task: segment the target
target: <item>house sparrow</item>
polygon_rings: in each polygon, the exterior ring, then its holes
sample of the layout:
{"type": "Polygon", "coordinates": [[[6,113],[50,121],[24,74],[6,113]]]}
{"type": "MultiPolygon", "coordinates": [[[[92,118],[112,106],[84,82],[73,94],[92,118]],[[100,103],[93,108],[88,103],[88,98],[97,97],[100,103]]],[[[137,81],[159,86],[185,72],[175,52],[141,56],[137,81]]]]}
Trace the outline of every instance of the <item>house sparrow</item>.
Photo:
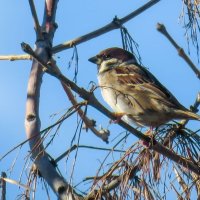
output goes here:
{"type": "Polygon", "coordinates": [[[190,111],[180,104],[176,98],[145,68],[141,66],[137,63],[136,59],[133,54],[127,51],[116,47],[112,47],[114,48],[109,48],[102,51],[97,55],[89,59],[90,62],[97,64],[98,68],[98,80],[102,95],[104,99],[110,106],[113,109],[117,116],[121,116],[123,120],[128,122],[132,122],[139,126],[144,126],[157,127],[168,122],[169,121],[175,119],[191,119],[200,120],[200,116],[190,111]]]}

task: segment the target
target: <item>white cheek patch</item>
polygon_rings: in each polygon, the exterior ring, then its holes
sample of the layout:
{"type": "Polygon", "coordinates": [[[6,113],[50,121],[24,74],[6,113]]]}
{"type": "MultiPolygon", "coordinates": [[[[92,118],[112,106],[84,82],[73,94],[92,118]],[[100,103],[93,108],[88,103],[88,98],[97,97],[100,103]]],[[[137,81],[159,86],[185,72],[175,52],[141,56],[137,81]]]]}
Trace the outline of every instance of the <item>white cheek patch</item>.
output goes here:
{"type": "Polygon", "coordinates": [[[101,73],[108,70],[108,67],[106,61],[103,61],[100,66],[99,71],[99,73],[101,73]]]}
{"type": "Polygon", "coordinates": [[[102,73],[112,69],[118,66],[119,66],[120,63],[119,62],[116,58],[111,58],[113,59],[106,60],[102,62],[99,69],[99,73],[102,73]]]}

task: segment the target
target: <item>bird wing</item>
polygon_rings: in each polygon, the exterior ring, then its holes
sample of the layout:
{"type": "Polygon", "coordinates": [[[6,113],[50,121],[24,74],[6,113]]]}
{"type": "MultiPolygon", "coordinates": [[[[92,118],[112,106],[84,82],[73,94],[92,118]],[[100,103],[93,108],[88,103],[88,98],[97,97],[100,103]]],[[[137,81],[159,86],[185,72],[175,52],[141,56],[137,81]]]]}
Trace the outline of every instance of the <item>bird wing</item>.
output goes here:
{"type": "Polygon", "coordinates": [[[185,107],[180,104],[176,98],[172,95],[170,91],[166,88],[156,79],[154,75],[150,73],[147,69],[137,64],[131,64],[127,65],[123,65],[117,68],[115,68],[117,74],[118,80],[120,84],[125,84],[133,88],[139,88],[139,90],[146,91],[150,92],[151,96],[151,98],[153,98],[159,101],[164,104],[173,108],[187,110],[185,107]]]}

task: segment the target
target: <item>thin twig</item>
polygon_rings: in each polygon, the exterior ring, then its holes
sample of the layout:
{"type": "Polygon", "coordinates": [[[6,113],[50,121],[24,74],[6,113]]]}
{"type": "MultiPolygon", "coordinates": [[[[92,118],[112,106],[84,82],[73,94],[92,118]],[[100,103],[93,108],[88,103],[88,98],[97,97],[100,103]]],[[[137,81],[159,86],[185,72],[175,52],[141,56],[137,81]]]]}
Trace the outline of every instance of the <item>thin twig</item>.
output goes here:
{"type": "Polygon", "coordinates": [[[8,60],[12,61],[19,60],[31,60],[32,58],[30,55],[26,54],[23,54],[19,55],[0,55],[0,60],[8,60]]]}
{"type": "MultiPolygon", "coordinates": [[[[179,124],[177,126],[177,128],[176,128],[168,134],[163,143],[166,146],[168,146],[170,142],[174,141],[173,140],[176,136],[179,131],[185,127],[189,120],[187,119],[183,119],[185,120],[181,120],[179,124]]],[[[200,93],[198,93],[195,101],[192,107],[191,105],[190,108],[191,111],[196,113],[198,110],[198,108],[200,104],[200,93]]]]}
{"type": "MultiPolygon", "coordinates": [[[[190,105],[190,110],[193,112],[197,113],[198,112],[198,108],[200,104],[200,92],[198,92],[195,102],[191,107],[190,105]]],[[[189,120],[187,119],[188,120],[183,120],[180,122],[181,126],[182,127],[183,127],[187,124],[189,120]]]]}
{"type": "Polygon", "coordinates": [[[22,187],[28,190],[30,190],[32,189],[28,187],[28,186],[17,181],[9,178],[4,177],[3,179],[2,177],[3,180],[9,183],[22,187]]]}
{"type": "MultiPolygon", "coordinates": [[[[82,119],[86,126],[86,130],[88,127],[97,137],[101,138],[104,142],[108,143],[108,141],[109,133],[104,131],[105,132],[101,132],[97,130],[94,126],[95,126],[95,122],[94,120],[90,120],[85,114],[81,108],[80,107],[77,111],[81,119],[82,119]]],[[[65,83],[61,82],[63,88],[68,97],[68,98],[71,102],[73,106],[77,106],[78,104],[70,88],[71,87],[68,87],[65,83]]],[[[55,61],[51,62],[51,66],[52,64],[54,68],[59,69],[56,65],[55,61]]]]}
{"type": "Polygon", "coordinates": [[[200,79],[200,71],[194,64],[186,54],[183,49],[183,48],[180,47],[175,41],[172,37],[167,31],[164,25],[159,23],[157,23],[157,30],[165,36],[171,43],[176,49],[178,52],[179,56],[183,58],[187,63],[199,79],[200,79]]]}
{"type": "Polygon", "coordinates": [[[92,146],[84,145],[73,145],[73,146],[62,154],[57,158],[54,160],[56,163],[60,161],[62,159],[67,155],[73,151],[78,148],[84,148],[97,150],[108,151],[123,153],[126,151],[116,149],[104,148],[92,146]]]}
{"type": "Polygon", "coordinates": [[[33,0],[29,0],[29,3],[32,15],[34,22],[34,26],[37,37],[37,40],[42,38],[42,33],[41,29],[37,15],[36,8],[35,10],[35,5],[33,0]]]}
{"type": "Polygon", "coordinates": [[[187,40],[188,46],[189,48],[190,39],[192,42],[192,43],[196,49],[196,51],[198,58],[198,62],[199,60],[199,42],[200,24],[199,22],[200,18],[200,11],[199,7],[200,1],[198,0],[182,0],[183,3],[182,10],[181,14],[179,18],[180,18],[183,24],[183,28],[185,29],[185,35],[187,40]]]}
{"type": "MultiPolygon", "coordinates": [[[[63,43],[55,46],[52,49],[52,53],[57,53],[63,50],[68,49],[74,47],[74,45],[77,45],[92,39],[111,31],[119,28],[125,23],[143,12],[152,6],[160,1],[161,0],[152,0],[150,1],[141,7],[124,17],[120,19],[119,19],[115,17],[112,22],[104,26],[103,27],[89,33],[78,37],[63,43]]],[[[7,56],[0,56],[0,60],[12,60],[10,61],[17,60],[24,60],[32,58],[28,55],[21,55],[15,56],[9,55],[7,56]]],[[[33,10],[32,13],[34,13],[33,10]]],[[[37,21],[36,19],[35,23],[37,21]]],[[[28,0],[31,1],[33,0],[28,0]]]]}
{"type": "MultiPolygon", "coordinates": [[[[43,133],[45,135],[41,137],[41,140],[38,140],[38,141],[32,149],[32,151],[35,149],[37,149],[39,145],[41,145],[44,141],[51,129],[56,126],[61,124],[62,122],[68,118],[73,114],[77,112],[77,110],[81,108],[82,105],[85,105],[85,102],[81,102],[83,103],[78,103],[80,104],[76,106],[74,110],[68,113],[66,113],[68,114],[64,116],[59,119],[58,121],[44,129],[40,132],[42,136],[43,133]]],[[[51,141],[47,143],[45,149],[47,149],[47,148],[51,141]]],[[[30,156],[31,154],[32,152],[30,152],[30,156]]],[[[29,156],[28,154],[27,158],[29,156]]]]}
{"type": "MultiPolygon", "coordinates": [[[[101,176],[95,177],[95,180],[102,181],[102,187],[98,190],[99,194],[103,195],[109,192],[119,186],[125,179],[130,180],[134,177],[137,171],[141,168],[140,164],[133,166],[130,167],[124,166],[126,168],[124,172],[120,175],[118,176],[114,176],[113,173],[119,166],[119,164],[123,162],[125,158],[126,157],[131,154],[133,154],[134,149],[129,148],[122,157],[116,162],[111,167],[105,174],[101,176]],[[105,182],[108,180],[110,180],[109,184],[105,182]]],[[[97,192],[95,186],[87,196],[86,199],[95,199],[94,197],[96,196],[97,192]]],[[[97,185],[99,185],[99,183],[94,184],[97,185]]]]}
{"type": "Polygon", "coordinates": [[[183,178],[180,173],[175,166],[173,169],[176,176],[176,178],[179,184],[182,188],[183,192],[184,192],[186,197],[188,197],[185,199],[190,199],[190,193],[188,185],[186,184],[183,178]]]}
{"type": "MultiPolygon", "coordinates": [[[[45,133],[49,130],[61,123],[68,118],[78,110],[81,106],[86,105],[84,104],[86,103],[82,102],[78,104],[77,104],[75,109],[69,113],[64,117],[60,119],[56,122],[53,124],[52,124],[46,128],[41,131],[40,130],[40,135],[44,134],[45,133]]],[[[1,161],[9,154],[18,148],[21,147],[27,142],[37,136],[33,136],[23,141],[16,146],[11,149],[2,156],[0,157],[0,161],[1,161]]],[[[68,108],[68,111],[72,109],[71,107],[69,110],[68,108]]]]}
{"type": "MultiPolygon", "coordinates": [[[[103,166],[105,162],[111,153],[113,153],[113,151],[109,151],[108,153],[103,160],[102,160],[98,170],[96,173],[96,176],[94,176],[98,178],[95,178],[93,185],[91,188],[94,186],[96,185],[94,184],[99,184],[95,182],[101,177],[102,179],[104,175],[105,177],[105,174],[100,176],[99,175],[101,170],[103,170],[103,166]]],[[[116,149],[119,144],[124,140],[126,139],[129,134],[130,136],[130,133],[129,133],[124,136],[115,144],[114,145],[112,148],[112,149],[116,149]]],[[[131,145],[134,146],[134,145],[135,144],[131,145]]],[[[108,173],[108,172],[109,171],[105,172],[108,173]]],[[[126,154],[126,151],[125,152],[126,154]]]]}
{"type": "Polygon", "coordinates": [[[120,19],[118,18],[114,18],[112,22],[104,26],[103,27],[89,33],[76,38],[55,46],[52,48],[52,52],[55,53],[57,53],[63,50],[71,48],[75,45],[82,43],[97,37],[113,30],[116,29],[120,28],[123,24],[140,14],[160,1],[161,0],[151,0],[136,10],[131,13],[120,19]]]}
{"type": "MultiPolygon", "coordinates": [[[[88,101],[88,104],[95,108],[108,117],[113,120],[115,120],[116,116],[102,105],[96,98],[93,93],[87,91],[83,88],[78,87],[77,85],[66,77],[58,70],[53,68],[49,65],[45,63],[39,58],[28,44],[22,43],[22,49],[27,53],[28,53],[43,66],[46,72],[55,77],[67,85],[69,85],[73,91],[74,91],[80,95],[80,97],[88,101]]],[[[121,120],[120,120],[118,124],[125,129],[130,132],[137,137],[150,144],[150,148],[151,148],[157,152],[160,153],[165,156],[177,163],[187,168],[195,173],[199,174],[200,172],[200,167],[195,164],[188,159],[178,155],[155,140],[139,131],[131,126],[125,122],[121,120]]]]}

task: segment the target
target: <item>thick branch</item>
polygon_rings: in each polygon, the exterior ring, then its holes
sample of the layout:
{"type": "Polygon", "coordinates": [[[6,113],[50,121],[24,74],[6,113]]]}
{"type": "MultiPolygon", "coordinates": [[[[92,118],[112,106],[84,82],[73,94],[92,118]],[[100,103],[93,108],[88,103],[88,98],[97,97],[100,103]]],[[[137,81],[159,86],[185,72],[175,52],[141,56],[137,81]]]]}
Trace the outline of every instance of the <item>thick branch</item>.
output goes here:
{"type": "Polygon", "coordinates": [[[116,18],[114,18],[112,22],[108,24],[103,27],[89,33],[74,39],[63,43],[53,47],[52,51],[53,53],[57,53],[63,50],[68,49],[74,46],[92,39],[104,34],[113,30],[116,29],[120,28],[123,24],[140,14],[146,10],[160,1],[161,0],[150,0],[150,1],[141,7],[124,17],[120,19],[116,18]]]}
{"type": "MultiPolygon", "coordinates": [[[[27,139],[29,139],[29,144],[31,151],[31,156],[41,175],[56,194],[60,200],[68,199],[66,200],[72,200],[76,199],[79,200],[82,198],[76,194],[72,187],[60,176],[55,167],[51,162],[49,156],[45,151],[42,142],[40,132],[39,104],[40,88],[42,81],[43,74],[43,70],[41,66],[37,61],[38,60],[33,60],[30,76],[29,78],[27,96],[26,109],[25,124],[27,139]]],[[[44,17],[43,22],[43,33],[42,38],[36,42],[36,49],[34,53],[41,59],[47,63],[51,56],[50,50],[55,30],[55,17],[58,0],[46,0],[45,7],[44,17]]],[[[40,35],[37,31],[36,36],[40,35]]]]}
{"type": "MultiPolygon", "coordinates": [[[[33,51],[30,46],[24,43],[22,43],[22,47],[25,52],[28,53],[34,58],[45,68],[46,72],[57,78],[62,82],[67,85],[74,91],[79,94],[82,98],[88,101],[88,104],[95,108],[101,112],[109,118],[114,120],[116,119],[112,112],[111,112],[104,107],[95,97],[93,93],[87,91],[83,88],[78,87],[76,84],[63,75],[60,71],[53,68],[49,65],[45,64],[33,51]]],[[[176,154],[169,149],[164,146],[156,141],[151,138],[134,128],[128,124],[121,120],[120,120],[118,124],[125,129],[140,139],[141,139],[149,144],[153,144],[151,146],[152,149],[166,157],[192,171],[197,174],[199,174],[200,172],[200,167],[195,164],[189,160],[176,154]]]]}
{"type": "Polygon", "coordinates": [[[6,200],[6,181],[3,179],[7,177],[5,172],[3,172],[1,173],[0,182],[0,200],[6,200]]]}
{"type": "Polygon", "coordinates": [[[187,63],[199,79],[200,79],[200,71],[194,64],[186,54],[183,49],[183,48],[180,47],[175,41],[172,37],[167,31],[164,25],[159,23],[157,25],[157,30],[165,36],[171,43],[176,49],[178,52],[179,56],[183,58],[187,63]]]}

